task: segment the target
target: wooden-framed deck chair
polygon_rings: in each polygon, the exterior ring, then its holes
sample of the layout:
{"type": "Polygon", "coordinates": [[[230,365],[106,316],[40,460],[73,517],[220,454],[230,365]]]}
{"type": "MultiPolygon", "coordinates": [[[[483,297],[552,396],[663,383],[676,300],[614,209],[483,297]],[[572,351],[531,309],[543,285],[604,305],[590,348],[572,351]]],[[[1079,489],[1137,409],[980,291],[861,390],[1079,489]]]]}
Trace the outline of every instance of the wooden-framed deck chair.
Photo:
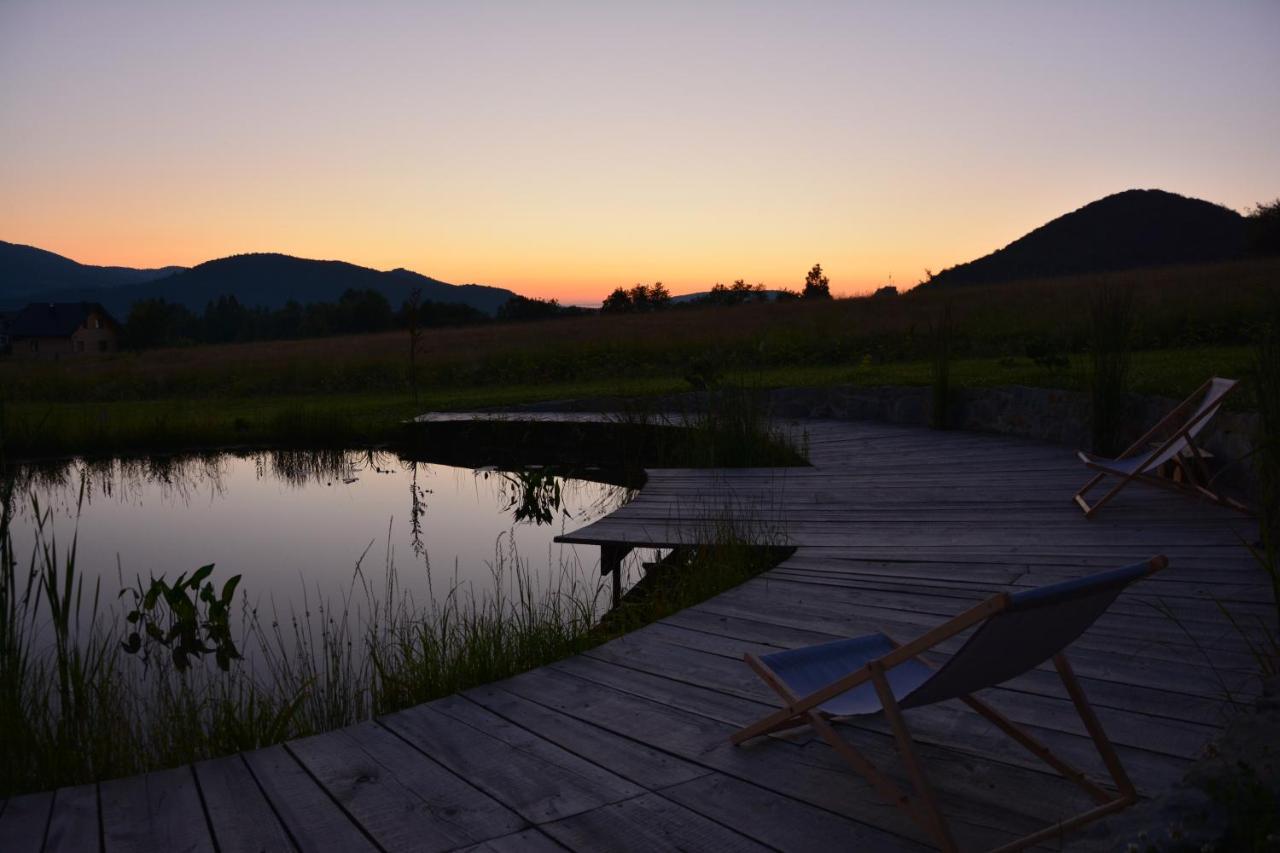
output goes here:
{"type": "Polygon", "coordinates": [[[1020,850],[1120,810],[1137,800],[1136,791],[1062,651],[1100,617],[1128,585],[1168,566],[1166,557],[1158,556],[1130,566],[1020,592],[997,594],[911,641],[901,645],[882,632],[760,656],[746,654],[745,661],[782,698],[782,709],[732,734],[731,742],[737,746],[756,737],[809,724],[854,770],[861,774],[886,801],[904,811],[943,851],[957,848],[919,760],[903,711],[953,699],[962,701],[1093,798],[1097,806],[1007,844],[1000,851],[1020,850]],[[1053,753],[1047,746],[973,694],[1029,671],[1051,659],[1117,790],[1109,790],[1053,753]],[[830,720],[882,713],[886,716],[914,794],[908,795],[835,730],[830,720]],[[951,637],[977,627],[947,662],[935,668],[919,656],[951,637]]]}
{"type": "Polygon", "coordinates": [[[1129,483],[1137,481],[1196,495],[1247,513],[1245,506],[1213,490],[1203,450],[1196,445],[1196,437],[1218,412],[1224,399],[1239,385],[1236,380],[1213,377],[1114,460],[1079,450],[1078,456],[1088,467],[1098,472],[1073,497],[1089,519],[1129,483]],[[1116,477],[1118,482],[1091,506],[1085,495],[1108,476],[1116,477]],[[1179,467],[1186,475],[1177,480],[1162,475],[1161,470],[1170,465],[1179,467]]]}

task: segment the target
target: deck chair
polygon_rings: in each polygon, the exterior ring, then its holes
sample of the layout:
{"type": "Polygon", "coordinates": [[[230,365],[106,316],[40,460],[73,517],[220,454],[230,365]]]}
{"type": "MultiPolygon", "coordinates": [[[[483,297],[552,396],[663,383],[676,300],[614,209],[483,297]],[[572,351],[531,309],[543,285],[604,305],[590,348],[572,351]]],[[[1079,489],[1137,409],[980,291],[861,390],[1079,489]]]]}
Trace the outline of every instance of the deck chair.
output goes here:
{"type": "Polygon", "coordinates": [[[1213,377],[1114,460],[1082,451],[1078,452],[1080,459],[1090,468],[1098,472],[1074,495],[1074,500],[1084,511],[1086,518],[1090,518],[1130,482],[1136,481],[1197,495],[1247,513],[1247,507],[1212,490],[1204,453],[1195,442],[1196,437],[1218,412],[1225,397],[1237,387],[1237,380],[1213,377]],[[1118,478],[1118,482],[1092,506],[1087,502],[1085,494],[1109,475],[1118,478]],[[1187,475],[1181,483],[1160,474],[1161,469],[1170,464],[1182,467],[1187,475]]]}
{"type": "Polygon", "coordinates": [[[957,849],[916,753],[903,711],[953,699],[959,699],[1095,799],[1096,807],[1003,846],[1000,851],[1020,850],[1122,809],[1136,801],[1136,791],[1062,652],[1103,614],[1128,584],[1167,567],[1167,558],[1160,556],[1128,567],[1011,594],[1002,592],[903,645],[881,632],[762,656],[745,655],[746,663],[782,698],[784,708],[732,734],[731,741],[736,746],[756,737],[809,724],[839,756],[861,774],[886,801],[904,811],[944,851],[957,849]],[[973,694],[1021,675],[1051,659],[1118,792],[1111,792],[1062,759],[1033,736],[973,694]],[[886,716],[915,795],[908,795],[835,731],[829,720],[880,713],[886,716]],[[937,668],[920,658],[920,654],[977,625],[976,629],[948,661],[937,668]]]}

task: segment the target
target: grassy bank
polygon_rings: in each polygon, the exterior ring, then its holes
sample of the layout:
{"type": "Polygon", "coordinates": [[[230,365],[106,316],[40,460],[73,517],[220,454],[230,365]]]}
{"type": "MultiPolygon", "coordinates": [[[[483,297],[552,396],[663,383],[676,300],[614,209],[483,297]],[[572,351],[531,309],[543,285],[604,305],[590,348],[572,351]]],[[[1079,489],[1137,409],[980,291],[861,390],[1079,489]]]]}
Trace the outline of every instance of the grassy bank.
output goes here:
{"type": "Polygon", "coordinates": [[[42,535],[29,562],[12,553],[7,511],[0,521],[0,796],[116,777],[253,748],[332,729],[524,671],[586,649],[734,586],[773,564],[779,552],[730,539],[685,552],[677,565],[647,577],[621,608],[602,619],[607,594],[589,568],[564,565],[547,583],[514,553],[497,555],[491,588],[477,592],[458,588],[421,608],[400,591],[394,564],[384,566],[376,593],[369,567],[357,566],[350,588],[324,601],[313,598],[300,611],[265,613],[241,606],[229,623],[235,630],[217,641],[227,656],[223,670],[211,650],[181,669],[171,652],[175,626],[192,630],[201,643],[213,643],[211,604],[228,578],[209,576],[209,598],[192,588],[188,615],[161,596],[147,618],[160,629],[152,637],[143,631],[140,652],[131,655],[121,642],[141,626],[123,610],[99,601],[96,585],[76,572],[77,545],[42,535]]]}
{"type": "MultiPolygon", "coordinates": [[[[459,410],[551,400],[607,396],[638,398],[691,391],[690,381],[680,374],[641,377],[424,389],[417,397],[405,392],[334,393],[278,396],[216,396],[108,401],[59,401],[27,400],[0,402],[0,439],[10,458],[161,451],[234,446],[361,446],[392,442],[402,437],[402,421],[426,410],[459,410]]],[[[728,371],[719,378],[727,385],[758,388],[806,387],[848,384],[863,386],[928,385],[932,380],[932,364],[926,359],[880,363],[862,358],[850,364],[785,366],[747,371],[728,371]]],[[[1180,398],[1193,391],[1208,375],[1245,376],[1252,369],[1248,347],[1202,347],[1135,353],[1132,369],[1133,389],[1138,392],[1180,398]]],[[[950,365],[951,388],[984,387],[1015,384],[1083,390],[1087,384],[1084,355],[1071,355],[1064,366],[1047,366],[1027,357],[956,358],[950,365]]],[[[1250,389],[1231,399],[1234,406],[1252,407],[1250,389]]]]}
{"type": "MultiPolygon", "coordinates": [[[[302,588],[297,609],[281,612],[253,609],[251,589],[236,591],[237,579],[214,576],[213,567],[139,586],[129,609],[100,600],[98,583],[77,573],[78,542],[57,542],[39,503],[38,478],[18,481],[14,470],[0,482],[0,796],[123,775],[262,746],[331,729],[511,675],[588,648],[736,585],[770,565],[777,552],[724,531],[708,530],[708,546],[684,552],[678,567],[648,575],[623,607],[605,616],[607,595],[593,566],[562,564],[537,572],[513,550],[495,554],[490,588],[435,590],[427,602],[416,602],[400,583],[389,543],[382,570],[358,563],[348,588],[323,597],[302,588]],[[31,501],[34,546],[31,554],[14,554],[9,530],[19,502],[31,501]]],[[[641,446],[677,463],[773,465],[802,462],[800,451],[767,425],[751,394],[721,393],[688,427],[641,446]]],[[[332,440],[332,424],[296,408],[283,416],[332,440]]],[[[353,417],[395,409],[396,403],[370,398],[340,410],[353,417]]],[[[309,471],[332,463],[327,454],[281,452],[309,471]]],[[[160,419],[147,409],[160,403],[129,403],[143,429],[160,419]]],[[[200,406],[179,409],[202,425],[200,406]]],[[[270,438],[271,420],[259,435],[270,438]]],[[[162,434],[187,437],[180,429],[162,434]]]]}

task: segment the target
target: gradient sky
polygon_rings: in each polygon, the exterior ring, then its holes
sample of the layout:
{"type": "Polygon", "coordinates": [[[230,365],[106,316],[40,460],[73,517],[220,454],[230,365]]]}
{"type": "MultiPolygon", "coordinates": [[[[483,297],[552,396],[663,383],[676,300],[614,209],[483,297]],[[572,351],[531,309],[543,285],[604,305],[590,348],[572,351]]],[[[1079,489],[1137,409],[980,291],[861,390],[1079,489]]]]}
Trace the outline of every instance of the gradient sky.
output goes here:
{"type": "Polygon", "coordinates": [[[1123,188],[1157,187],[1244,209],[1280,195],[1280,2],[928,3],[321,3],[0,2],[0,239],[40,246],[88,263],[146,266],[189,264],[237,252],[276,251],[387,268],[403,266],[452,282],[476,281],[570,301],[597,301],[614,286],[662,279],[677,294],[740,278],[798,289],[813,262],[822,262],[836,292],[859,293],[890,280],[903,287],[938,269],[987,253],[1060,214],[1123,188]]]}

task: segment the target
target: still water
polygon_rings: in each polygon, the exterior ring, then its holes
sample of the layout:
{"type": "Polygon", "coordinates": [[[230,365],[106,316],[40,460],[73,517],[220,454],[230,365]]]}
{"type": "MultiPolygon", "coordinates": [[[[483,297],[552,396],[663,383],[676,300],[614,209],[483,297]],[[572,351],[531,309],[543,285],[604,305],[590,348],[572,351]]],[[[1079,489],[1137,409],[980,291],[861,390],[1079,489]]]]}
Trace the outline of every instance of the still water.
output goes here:
{"type": "Polygon", "coordinates": [[[251,606],[274,606],[283,612],[344,594],[356,579],[377,588],[394,565],[398,590],[425,604],[457,587],[484,595],[494,589],[496,571],[509,583],[517,560],[533,580],[553,586],[566,571],[594,586],[599,584],[597,547],[555,544],[554,536],[593,521],[624,503],[632,494],[626,487],[534,468],[517,471],[461,468],[415,461],[387,452],[277,452],[140,460],[81,461],[19,469],[12,528],[16,559],[24,568],[38,542],[36,505],[44,519],[44,540],[55,538],[62,552],[77,538],[77,568],[90,584],[101,578],[104,601],[113,602],[120,589],[162,574],[170,578],[213,562],[215,583],[242,574],[241,588],[251,606]]]}

